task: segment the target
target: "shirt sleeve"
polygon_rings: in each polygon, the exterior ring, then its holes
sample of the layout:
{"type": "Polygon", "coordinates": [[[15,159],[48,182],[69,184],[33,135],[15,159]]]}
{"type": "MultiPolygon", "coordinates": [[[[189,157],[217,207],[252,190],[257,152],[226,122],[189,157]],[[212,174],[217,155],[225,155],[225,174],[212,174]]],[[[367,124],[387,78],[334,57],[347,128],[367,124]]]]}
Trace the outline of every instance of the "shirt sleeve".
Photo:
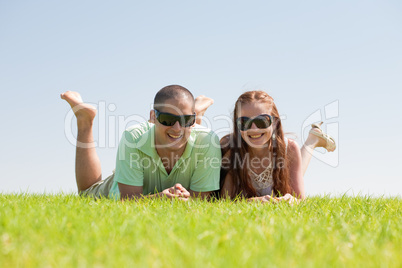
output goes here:
{"type": "Polygon", "coordinates": [[[120,141],[117,154],[116,163],[116,169],[114,179],[116,182],[128,185],[135,186],[143,186],[144,176],[144,171],[140,161],[142,154],[136,147],[136,143],[132,135],[129,131],[124,131],[124,132],[120,141]]]}
{"type": "Polygon", "coordinates": [[[200,143],[194,145],[198,148],[195,154],[197,164],[195,170],[191,179],[190,188],[192,191],[203,192],[214,191],[219,189],[219,185],[221,162],[221,150],[218,136],[215,133],[211,132],[211,134],[206,136],[202,139],[200,143]]]}

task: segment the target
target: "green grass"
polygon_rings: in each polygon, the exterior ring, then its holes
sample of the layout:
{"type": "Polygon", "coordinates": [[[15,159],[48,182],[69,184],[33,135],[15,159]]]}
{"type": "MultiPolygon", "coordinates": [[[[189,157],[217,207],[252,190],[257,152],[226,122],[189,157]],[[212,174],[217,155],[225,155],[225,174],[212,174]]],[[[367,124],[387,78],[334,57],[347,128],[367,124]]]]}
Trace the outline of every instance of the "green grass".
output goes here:
{"type": "Polygon", "coordinates": [[[345,197],[334,198],[326,197],[312,197],[298,205],[290,206],[286,204],[258,204],[241,201],[233,203],[226,201],[211,202],[197,201],[187,202],[163,200],[142,200],[138,202],[117,202],[106,199],[96,201],[71,195],[14,195],[0,194],[0,267],[7,267],[125,267],[151,266],[156,267],[171,267],[175,266],[204,267],[240,266],[251,267],[291,267],[295,266],[310,267],[337,266],[402,267],[402,200],[397,198],[345,197]]]}

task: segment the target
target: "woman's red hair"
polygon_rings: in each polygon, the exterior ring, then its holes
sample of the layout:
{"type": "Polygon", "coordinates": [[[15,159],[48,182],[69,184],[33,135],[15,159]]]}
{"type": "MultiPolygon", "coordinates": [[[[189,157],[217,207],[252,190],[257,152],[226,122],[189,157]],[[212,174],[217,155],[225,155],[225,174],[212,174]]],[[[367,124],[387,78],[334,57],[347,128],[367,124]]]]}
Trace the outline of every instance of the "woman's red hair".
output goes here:
{"type": "Polygon", "coordinates": [[[257,196],[256,191],[252,185],[248,170],[249,164],[244,161],[248,153],[248,144],[242,139],[240,131],[236,123],[241,105],[258,102],[266,103],[271,106],[271,115],[275,118],[273,124],[273,135],[275,135],[275,139],[271,138],[269,142],[271,143],[272,153],[272,162],[274,167],[273,174],[273,191],[276,196],[284,195],[293,192],[290,183],[288,164],[286,153],[286,145],[281,122],[278,111],[272,97],[263,91],[248,91],[241,95],[236,102],[234,112],[233,123],[234,129],[232,134],[226,136],[221,140],[222,148],[222,155],[229,158],[229,165],[226,167],[223,166],[221,174],[221,189],[223,185],[225,176],[229,171],[233,177],[234,191],[228,195],[235,196],[241,195],[247,198],[257,196]]]}

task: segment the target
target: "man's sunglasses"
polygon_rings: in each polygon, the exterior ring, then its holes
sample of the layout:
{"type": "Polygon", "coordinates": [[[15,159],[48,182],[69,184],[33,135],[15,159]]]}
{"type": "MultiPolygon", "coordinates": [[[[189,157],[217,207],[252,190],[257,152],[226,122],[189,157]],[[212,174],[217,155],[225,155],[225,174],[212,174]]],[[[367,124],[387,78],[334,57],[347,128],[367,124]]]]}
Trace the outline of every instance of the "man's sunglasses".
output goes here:
{"type": "Polygon", "coordinates": [[[273,116],[266,114],[261,114],[256,117],[252,118],[246,117],[240,117],[236,119],[236,121],[238,128],[242,131],[246,131],[251,128],[253,122],[257,128],[262,129],[268,128],[268,127],[272,125],[274,118],[273,116]]]}
{"type": "Polygon", "coordinates": [[[189,127],[193,125],[194,125],[196,118],[196,114],[188,115],[182,115],[180,116],[168,113],[159,112],[158,110],[154,109],[156,117],[156,118],[159,122],[160,123],[165,126],[172,126],[177,122],[179,122],[180,126],[183,127],[189,127]]]}

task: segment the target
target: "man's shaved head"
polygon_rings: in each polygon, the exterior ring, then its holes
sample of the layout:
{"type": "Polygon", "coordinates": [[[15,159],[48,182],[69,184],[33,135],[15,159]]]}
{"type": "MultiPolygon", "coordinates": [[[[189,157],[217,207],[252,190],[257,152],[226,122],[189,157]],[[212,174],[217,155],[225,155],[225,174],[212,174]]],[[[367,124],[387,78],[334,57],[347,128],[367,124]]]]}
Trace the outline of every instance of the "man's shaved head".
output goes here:
{"type": "Polygon", "coordinates": [[[192,94],[189,90],[182,86],[178,85],[169,85],[159,90],[155,96],[154,101],[154,109],[157,107],[161,107],[167,100],[172,99],[185,99],[191,102],[192,108],[194,111],[194,98],[192,94]]]}

